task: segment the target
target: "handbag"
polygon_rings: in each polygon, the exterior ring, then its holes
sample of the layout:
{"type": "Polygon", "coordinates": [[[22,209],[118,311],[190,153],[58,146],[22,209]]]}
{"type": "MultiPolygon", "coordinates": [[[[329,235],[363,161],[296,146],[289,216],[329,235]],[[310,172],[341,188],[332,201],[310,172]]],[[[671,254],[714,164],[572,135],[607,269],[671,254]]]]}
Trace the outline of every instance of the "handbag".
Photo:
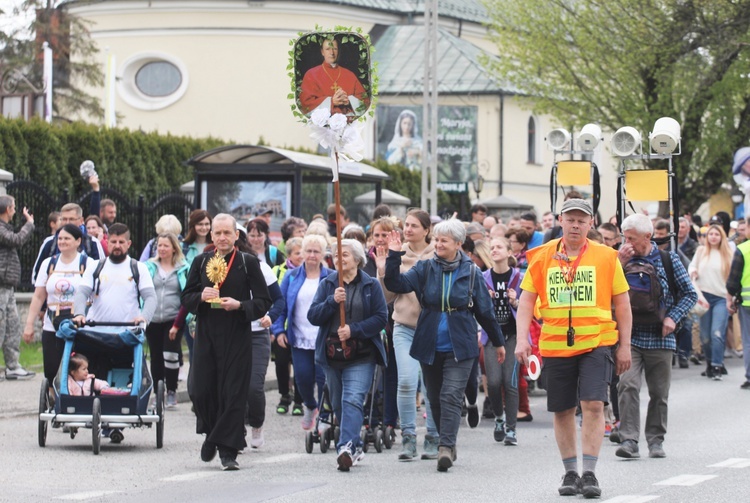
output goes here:
{"type": "Polygon", "coordinates": [[[372,351],[372,346],[367,340],[350,338],[346,342],[346,347],[342,345],[337,333],[333,333],[328,335],[326,339],[326,356],[329,361],[343,362],[347,362],[362,358],[370,355],[372,351]]]}

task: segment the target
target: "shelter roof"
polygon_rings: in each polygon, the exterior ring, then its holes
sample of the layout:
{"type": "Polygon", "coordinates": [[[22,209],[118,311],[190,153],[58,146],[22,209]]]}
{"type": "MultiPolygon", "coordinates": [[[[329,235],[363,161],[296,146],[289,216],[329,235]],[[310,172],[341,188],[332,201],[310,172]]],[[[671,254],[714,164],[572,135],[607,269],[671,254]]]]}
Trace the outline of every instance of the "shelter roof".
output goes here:
{"type": "MultiPolygon", "coordinates": [[[[270,165],[290,167],[297,167],[332,174],[332,161],[330,157],[272,147],[247,145],[234,145],[221,147],[201,153],[188,160],[187,164],[197,167],[220,166],[241,166],[245,167],[258,166],[268,167],[270,165]]],[[[358,178],[364,180],[380,181],[390,177],[382,171],[367,164],[358,162],[340,162],[339,167],[339,173],[344,177],[358,178]]]]}

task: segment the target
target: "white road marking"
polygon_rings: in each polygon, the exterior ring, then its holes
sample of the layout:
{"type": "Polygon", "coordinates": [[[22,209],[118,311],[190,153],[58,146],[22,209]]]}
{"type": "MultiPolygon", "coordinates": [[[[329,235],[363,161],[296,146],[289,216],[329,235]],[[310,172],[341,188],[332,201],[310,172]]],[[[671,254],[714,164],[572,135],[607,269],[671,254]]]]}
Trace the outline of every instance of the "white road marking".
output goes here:
{"type": "Polygon", "coordinates": [[[655,483],[652,485],[677,486],[692,486],[717,477],[717,475],[705,475],[685,474],[670,478],[660,482],[655,483]]]}
{"type": "Polygon", "coordinates": [[[730,458],[726,460],[716,464],[708,465],[708,467],[731,468],[745,468],[750,467],[750,459],[746,458],[730,458]]]}
{"type": "Polygon", "coordinates": [[[55,497],[55,499],[68,500],[75,500],[79,501],[96,498],[100,498],[104,496],[117,493],[119,491],[90,491],[86,492],[82,492],[69,494],[61,496],[55,497]]]}
{"type": "Polygon", "coordinates": [[[655,495],[623,495],[603,501],[602,503],[645,503],[659,498],[661,496],[655,495]]]}
{"type": "Polygon", "coordinates": [[[222,472],[218,471],[214,472],[202,471],[204,472],[192,472],[173,476],[160,479],[160,481],[167,482],[181,482],[197,480],[214,476],[222,472]]]}

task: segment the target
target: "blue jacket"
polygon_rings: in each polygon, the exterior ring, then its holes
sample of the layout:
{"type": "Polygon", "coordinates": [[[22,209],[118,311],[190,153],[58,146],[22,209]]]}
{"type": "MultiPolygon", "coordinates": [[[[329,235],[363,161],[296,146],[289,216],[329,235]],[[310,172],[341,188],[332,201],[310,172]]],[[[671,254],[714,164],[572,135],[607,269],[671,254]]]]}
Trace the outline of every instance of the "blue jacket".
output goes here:
{"type": "MultiPolygon", "coordinates": [[[[384,346],[380,334],[387,324],[388,312],[386,301],[379,283],[360,269],[358,274],[362,282],[364,299],[363,303],[364,307],[363,320],[359,322],[347,322],[351,331],[351,337],[355,339],[371,339],[378,351],[377,363],[381,365],[387,365],[387,359],[384,346]]],[[[327,365],[325,343],[326,337],[332,330],[331,324],[339,307],[333,296],[338,284],[338,272],[331,272],[320,284],[308,313],[308,320],[312,324],[320,327],[316,341],[315,352],[315,360],[318,364],[327,365]]]]}
{"type": "MultiPolygon", "coordinates": [[[[285,300],[285,309],[278,309],[272,308],[269,315],[274,322],[271,327],[271,331],[275,336],[281,333],[285,333],[290,346],[294,346],[295,336],[291,324],[287,327],[287,320],[292,319],[294,314],[294,310],[297,296],[306,279],[306,271],[303,265],[286,273],[281,284],[281,289],[282,295],[285,300]]],[[[322,266],[320,278],[321,283],[331,272],[330,269],[322,266]]]]}
{"type": "MultiPolygon", "coordinates": [[[[493,305],[480,270],[465,254],[461,253],[461,262],[456,272],[454,283],[450,291],[449,305],[456,310],[448,313],[448,328],[456,361],[479,357],[479,350],[477,340],[477,320],[484,329],[495,347],[504,346],[505,342],[500,327],[495,319],[493,305]],[[473,289],[473,306],[469,307],[469,290],[471,268],[476,268],[473,289]]],[[[433,259],[421,261],[404,274],[400,274],[401,256],[405,253],[389,251],[386,263],[384,282],[386,288],[393,293],[404,293],[415,292],[422,307],[410,352],[412,357],[425,364],[433,364],[435,355],[439,322],[442,314],[441,301],[443,272],[441,266],[433,259]]]]}

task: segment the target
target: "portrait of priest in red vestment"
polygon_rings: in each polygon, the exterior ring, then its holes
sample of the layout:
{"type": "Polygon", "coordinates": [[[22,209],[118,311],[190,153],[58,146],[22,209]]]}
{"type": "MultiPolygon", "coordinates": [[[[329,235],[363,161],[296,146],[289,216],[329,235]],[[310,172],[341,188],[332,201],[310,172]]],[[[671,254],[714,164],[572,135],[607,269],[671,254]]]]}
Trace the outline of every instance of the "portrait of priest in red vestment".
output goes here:
{"type": "MultiPolygon", "coordinates": [[[[370,94],[355,73],[341,64],[340,51],[341,44],[339,37],[333,38],[318,37],[322,42],[319,47],[319,57],[316,52],[312,54],[315,60],[311,67],[306,71],[298,87],[298,104],[301,111],[308,116],[317,108],[327,108],[331,114],[341,113],[350,117],[358,117],[364,114],[370,103],[370,94]],[[322,55],[322,61],[319,65],[320,59],[322,55]]],[[[314,44],[310,42],[311,50],[314,44]]],[[[351,41],[356,43],[352,36],[351,41]]]]}

